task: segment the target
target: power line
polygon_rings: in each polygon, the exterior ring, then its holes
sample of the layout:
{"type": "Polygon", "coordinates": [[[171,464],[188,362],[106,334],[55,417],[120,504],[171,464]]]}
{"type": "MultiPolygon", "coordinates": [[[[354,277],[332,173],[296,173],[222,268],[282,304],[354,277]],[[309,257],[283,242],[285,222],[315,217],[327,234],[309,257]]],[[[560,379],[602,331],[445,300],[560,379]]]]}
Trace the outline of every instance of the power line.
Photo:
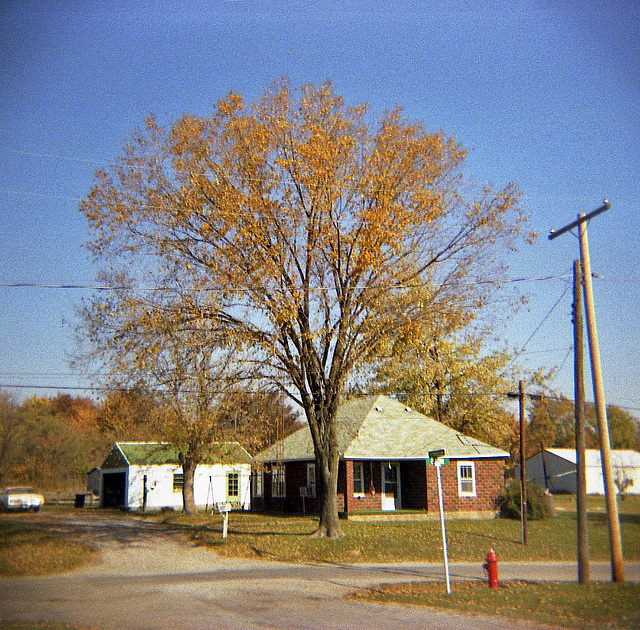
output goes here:
{"type": "MultiPolygon", "coordinates": [[[[37,282],[0,282],[0,287],[7,288],[35,288],[65,290],[114,291],[168,291],[177,290],[178,287],[162,286],[105,285],[72,283],[68,284],[37,282]]],[[[566,280],[569,276],[564,273],[555,275],[513,278],[505,280],[482,280],[466,282],[451,282],[450,286],[495,285],[534,282],[541,282],[555,280],[566,280]]],[[[252,290],[247,288],[241,288],[235,289],[227,287],[223,288],[211,287],[179,287],[182,291],[190,290],[195,291],[218,292],[227,292],[232,291],[245,293],[252,290]]],[[[416,283],[418,284],[396,285],[389,288],[409,288],[422,285],[427,283],[416,283]]],[[[312,289],[315,290],[333,290],[333,287],[323,286],[312,289]]],[[[367,288],[366,286],[357,286],[357,290],[367,288]]],[[[371,287],[378,290],[378,287],[371,287]]]]}
{"type": "MultiPolygon", "coordinates": [[[[119,387],[111,386],[81,386],[57,385],[13,384],[0,383],[0,388],[11,389],[38,389],[51,390],[74,391],[101,392],[127,392],[134,391],[138,388],[119,387]]],[[[501,391],[473,392],[459,392],[446,392],[446,396],[451,397],[483,397],[506,398],[509,392],[501,391]]],[[[572,402],[571,399],[561,395],[541,394],[541,397],[547,400],[564,401],[572,402]]],[[[606,406],[631,411],[640,411],[640,407],[627,406],[613,403],[610,403],[606,406]]],[[[168,390],[157,388],[145,388],[145,391],[152,393],[173,393],[168,390]]],[[[434,397],[442,394],[437,392],[424,392],[424,396],[430,396],[434,397]]],[[[185,390],[181,393],[198,393],[194,390],[185,390]]],[[[246,391],[251,394],[251,389],[246,391]]]]}
{"type": "Polygon", "coordinates": [[[57,154],[10,148],[4,147],[5,151],[21,155],[36,157],[54,160],[64,160],[82,163],[100,165],[104,165],[104,161],[95,159],[81,158],[76,156],[72,156],[61,154],[57,154]]]}
{"type": "Polygon", "coordinates": [[[564,287],[563,291],[559,297],[542,319],[531,334],[520,348],[514,357],[505,368],[502,373],[503,375],[508,368],[512,366],[523,354],[524,350],[528,344],[539,331],[550,316],[560,303],[568,291],[570,285],[568,284],[564,287]]]}
{"type": "MultiPolygon", "coordinates": [[[[2,147],[5,151],[21,155],[59,161],[60,160],[96,165],[105,168],[114,168],[114,163],[110,163],[96,158],[88,158],[65,154],[12,148],[8,147],[2,147]]],[[[539,201],[562,200],[563,202],[578,201],[584,201],[586,196],[564,195],[551,195],[539,196],[523,193],[522,198],[523,201],[539,201]]],[[[475,189],[474,185],[467,184],[464,188],[475,189]]],[[[27,194],[20,191],[10,191],[16,194],[27,194]]],[[[206,174],[203,172],[191,172],[188,174],[206,174]]],[[[244,181],[263,181],[256,178],[244,181]]]]}
{"type": "Polygon", "coordinates": [[[569,289],[568,283],[559,297],[542,319],[541,321],[528,338],[525,342],[520,349],[520,352],[524,350],[528,344],[538,332],[560,303],[567,293],[569,289]]]}

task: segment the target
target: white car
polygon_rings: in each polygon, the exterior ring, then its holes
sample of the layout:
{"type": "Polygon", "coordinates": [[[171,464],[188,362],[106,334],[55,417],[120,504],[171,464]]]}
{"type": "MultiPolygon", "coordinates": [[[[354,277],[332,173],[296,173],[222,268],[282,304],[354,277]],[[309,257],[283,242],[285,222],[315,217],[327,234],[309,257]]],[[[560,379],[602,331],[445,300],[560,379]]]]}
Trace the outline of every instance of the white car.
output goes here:
{"type": "Polygon", "coordinates": [[[43,495],[37,492],[33,488],[27,487],[9,487],[3,489],[0,493],[0,507],[5,510],[29,510],[38,511],[44,503],[44,499],[43,495]]]}

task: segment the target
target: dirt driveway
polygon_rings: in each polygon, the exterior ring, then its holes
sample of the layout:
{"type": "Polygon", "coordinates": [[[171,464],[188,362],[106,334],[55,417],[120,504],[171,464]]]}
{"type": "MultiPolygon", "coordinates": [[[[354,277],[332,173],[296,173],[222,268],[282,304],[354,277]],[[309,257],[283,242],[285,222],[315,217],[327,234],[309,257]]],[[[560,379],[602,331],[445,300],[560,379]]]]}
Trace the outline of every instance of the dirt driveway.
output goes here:
{"type": "MultiPolygon", "coordinates": [[[[63,514],[42,514],[28,519],[52,531],[74,531],[78,538],[92,542],[100,549],[100,562],[62,575],[42,578],[8,578],[0,580],[0,621],[38,621],[51,620],[80,624],[101,630],[122,629],[197,629],[218,628],[241,629],[290,628],[319,629],[463,628],[471,625],[479,630],[514,627],[506,622],[496,619],[445,614],[418,607],[386,606],[344,599],[345,595],[360,587],[384,583],[422,579],[441,579],[442,569],[435,565],[361,567],[328,565],[301,565],[223,558],[208,549],[192,545],[182,535],[157,524],[125,516],[88,510],[63,514]]],[[[477,567],[469,566],[466,571],[481,574],[477,567]]],[[[541,627],[523,623],[522,628],[541,627]]],[[[464,571],[463,564],[453,570],[464,571]]]]}

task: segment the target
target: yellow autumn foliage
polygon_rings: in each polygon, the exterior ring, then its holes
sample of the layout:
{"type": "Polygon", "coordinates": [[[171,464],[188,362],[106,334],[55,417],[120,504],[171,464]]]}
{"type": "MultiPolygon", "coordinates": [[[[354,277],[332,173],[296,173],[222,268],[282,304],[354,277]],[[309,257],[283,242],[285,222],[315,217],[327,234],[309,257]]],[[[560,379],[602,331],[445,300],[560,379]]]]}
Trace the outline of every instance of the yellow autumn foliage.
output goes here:
{"type": "MultiPolygon", "coordinates": [[[[310,427],[319,460],[337,461],[332,424],[340,394],[349,376],[403,339],[409,344],[418,337],[415,323],[429,321],[431,309],[453,303],[479,303],[489,286],[475,282],[500,277],[499,251],[514,246],[523,223],[518,190],[512,184],[499,191],[484,190],[476,195],[458,187],[466,151],[451,137],[426,131],[420,123],[408,121],[398,107],[371,124],[367,105],[347,106],[330,82],[303,87],[297,94],[286,79],[274,82],[254,104],[246,104],[240,94],[232,93],[220,100],[210,117],[185,116],[166,129],[150,116],[130,140],[115,167],[97,174],[95,185],[81,205],[92,232],[91,251],[103,265],[105,278],[151,283],[169,289],[135,295],[151,319],[145,320],[147,334],[159,337],[158,322],[170,323],[184,344],[195,326],[199,345],[207,330],[214,342],[236,350],[235,359],[250,367],[255,378],[274,381],[303,407],[310,427]]],[[[125,320],[141,318],[137,308],[113,309],[122,325],[100,319],[100,295],[88,311],[98,324],[92,329],[95,343],[123,347],[124,333],[145,334],[137,327],[126,327],[125,320]]],[[[134,355],[138,346],[148,368],[152,359],[142,348],[160,351],[172,334],[163,332],[159,344],[134,342],[127,347],[134,355]]],[[[115,300],[132,298],[125,289],[115,300]]]]}

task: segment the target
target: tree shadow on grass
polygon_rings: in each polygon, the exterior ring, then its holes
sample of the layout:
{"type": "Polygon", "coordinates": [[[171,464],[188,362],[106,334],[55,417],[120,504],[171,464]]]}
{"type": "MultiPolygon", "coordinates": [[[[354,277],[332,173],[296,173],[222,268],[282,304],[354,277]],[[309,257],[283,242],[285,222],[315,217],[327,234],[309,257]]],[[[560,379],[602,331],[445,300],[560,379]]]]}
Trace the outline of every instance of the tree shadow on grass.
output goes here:
{"type": "Polygon", "coordinates": [[[520,544],[522,542],[520,538],[516,539],[507,538],[503,536],[473,531],[456,529],[455,526],[447,525],[447,534],[458,534],[462,536],[467,536],[479,539],[504,543],[520,544]]]}
{"type": "MultiPolygon", "coordinates": [[[[619,513],[619,521],[623,524],[631,524],[640,525],[640,514],[626,513],[619,513]]],[[[600,524],[607,524],[607,515],[605,510],[601,512],[590,512],[586,515],[589,522],[600,524]]],[[[577,514],[572,514],[568,517],[573,521],[577,520],[577,514]]]]}
{"type": "MultiPolygon", "coordinates": [[[[624,524],[633,524],[640,525],[640,514],[620,513],[619,518],[620,522],[624,524]]],[[[607,523],[607,517],[606,512],[599,512],[597,513],[588,513],[588,521],[596,523],[607,523]]]]}
{"type": "MultiPolygon", "coordinates": [[[[263,529],[255,530],[249,527],[247,528],[228,526],[228,534],[261,537],[270,536],[293,537],[308,537],[316,530],[292,531],[278,531],[274,529],[263,529]]],[[[222,534],[222,524],[210,525],[209,524],[195,525],[180,523],[170,523],[165,526],[183,532],[192,534],[203,533],[211,533],[222,534]]]]}
{"type": "Polygon", "coordinates": [[[73,512],[62,515],[42,513],[21,519],[20,526],[55,536],[66,536],[75,541],[98,545],[103,544],[114,543],[125,546],[134,546],[154,539],[158,540],[174,538],[179,534],[162,524],[145,521],[120,513],[93,510],[89,511],[73,512]]]}

